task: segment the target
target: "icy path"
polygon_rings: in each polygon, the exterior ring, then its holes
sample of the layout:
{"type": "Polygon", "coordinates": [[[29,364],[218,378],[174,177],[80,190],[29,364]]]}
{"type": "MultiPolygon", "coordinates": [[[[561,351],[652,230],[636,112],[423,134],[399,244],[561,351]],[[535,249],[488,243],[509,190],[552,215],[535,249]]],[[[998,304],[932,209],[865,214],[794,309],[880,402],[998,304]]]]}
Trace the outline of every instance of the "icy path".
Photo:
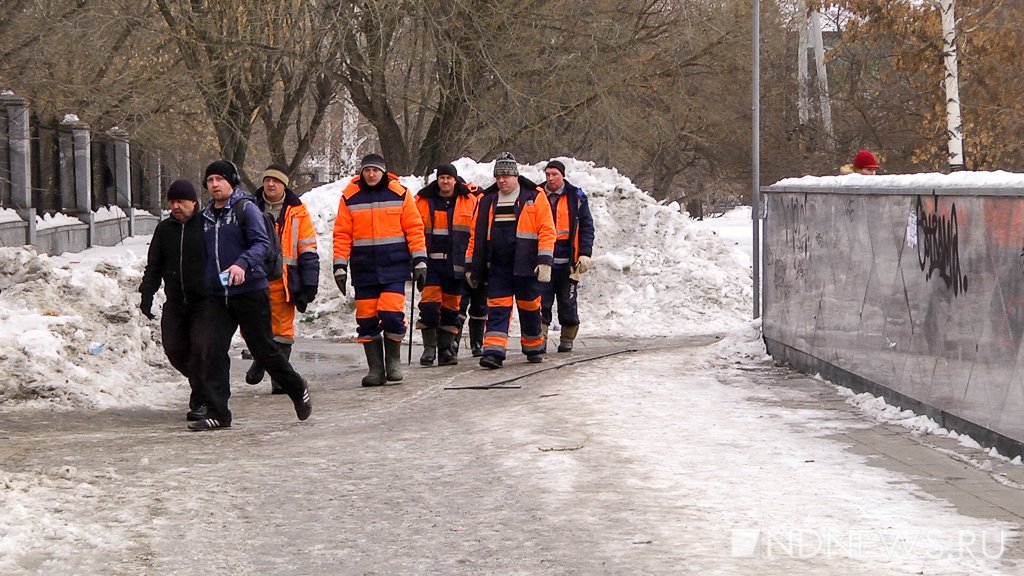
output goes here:
{"type": "MultiPolygon", "coordinates": [[[[354,345],[305,343],[301,367],[312,379],[316,411],[309,423],[295,423],[287,400],[266,395],[266,387],[235,386],[236,426],[233,430],[189,435],[178,411],[88,414],[8,413],[0,423],[0,574],[346,574],[350,573],[527,574],[1020,574],[1019,545],[1011,536],[1016,524],[960,516],[949,502],[927,495],[906,475],[870,465],[867,457],[852,454],[835,433],[874,428],[852,411],[815,407],[808,391],[786,385],[795,376],[754,359],[741,364],[728,346],[706,346],[707,337],[673,342],[655,340],[639,343],[647,351],[615,356],[521,380],[521,390],[445,391],[446,384],[490,381],[534,370],[515,355],[502,371],[484,371],[466,359],[456,370],[408,368],[406,386],[359,390],[360,352],[354,345]]],[[[587,342],[576,357],[616,348],[619,343],[587,342]]]]}

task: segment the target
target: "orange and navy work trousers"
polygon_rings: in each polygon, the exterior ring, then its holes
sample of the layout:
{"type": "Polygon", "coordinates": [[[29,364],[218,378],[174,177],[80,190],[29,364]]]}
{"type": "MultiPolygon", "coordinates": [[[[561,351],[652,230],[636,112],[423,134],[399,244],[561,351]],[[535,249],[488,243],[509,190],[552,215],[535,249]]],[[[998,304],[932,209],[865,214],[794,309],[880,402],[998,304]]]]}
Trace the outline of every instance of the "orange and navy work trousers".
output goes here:
{"type": "Polygon", "coordinates": [[[294,343],[295,330],[294,326],[295,314],[295,304],[286,301],[286,295],[283,278],[269,282],[269,291],[271,307],[271,323],[275,342],[283,344],[290,344],[294,343]]]}
{"type": "Polygon", "coordinates": [[[521,351],[528,356],[541,354],[543,350],[543,338],[541,330],[541,301],[539,283],[533,276],[516,276],[512,274],[511,267],[503,267],[496,269],[492,267],[488,277],[487,292],[487,326],[483,346],[483,354],[505,359],[512,307],[514,298],[518,311],[521,333],[521,351]]]}
{"type": "Polygon", "coordinates": [[[381,334],[392,341],[402,341],[405,335],[406,327],[404,312],[405,304],[405,282],[395,282],[395,283],[355,286],[357,333],[359,343],[368,343],[381,338],[381,334]]]}
{"type": "Polygon", "coordinates": [[[426,280],[419,305],[419,316],[417,328],[438,329],[454,334],[458,333],[462,326],[463,318],[460,314],[460,306],[464,281],[460,278],[453,278],[445,261],[439,260],[428,260],[426,280]]]}

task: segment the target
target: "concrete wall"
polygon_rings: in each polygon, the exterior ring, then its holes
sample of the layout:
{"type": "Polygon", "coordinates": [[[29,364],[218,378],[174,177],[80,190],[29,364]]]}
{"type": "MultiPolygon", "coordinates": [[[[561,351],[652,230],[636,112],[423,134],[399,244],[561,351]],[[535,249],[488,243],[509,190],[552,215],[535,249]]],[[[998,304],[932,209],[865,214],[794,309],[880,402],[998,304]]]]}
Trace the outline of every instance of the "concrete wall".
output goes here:
{"type": "Polygon", "coordinates": [[[27,244],[27,234],[28,224],[24,222],[13,221],[0,223],[0,246],[11,247],[23,246],[27,244]]]}
{"type": "Polygon", "coordinates": [[[35,246],[38,252],[50,255],[57,255],[67,252],[79,252],[89,247],[88,224],[69,224],[42,229],[37,231],[37,239],[35,246]]]}
{"type": "Polygon", "coordinates": [[[965,432],[1011,456],[1021,454],[1024,443],[1024,189],[820,188],[774,186],[764,189],[767,213],[764,222],[764,335],[770,354],[808,372],[817,373],[838,384],[883,396],[892,404],[928,414],[943,426],[965,432]]]}

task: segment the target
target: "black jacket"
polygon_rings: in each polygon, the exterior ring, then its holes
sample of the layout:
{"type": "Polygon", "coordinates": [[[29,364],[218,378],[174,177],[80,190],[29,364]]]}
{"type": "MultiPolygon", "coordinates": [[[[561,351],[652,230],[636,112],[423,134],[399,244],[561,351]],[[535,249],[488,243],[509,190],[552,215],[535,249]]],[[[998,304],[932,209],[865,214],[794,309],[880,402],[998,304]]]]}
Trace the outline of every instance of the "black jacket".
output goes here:
{"type": "Polygon", "coordinates": [[[207,295],[204,277],[206,254],[202,221],[198,209],[188,221],[180,223],[171,216],[157,224],[150,244],[147,261],[140,289],[144,301],[151,300],[163,281],[166,300],[186,304],[197,303],[207,295]]]}

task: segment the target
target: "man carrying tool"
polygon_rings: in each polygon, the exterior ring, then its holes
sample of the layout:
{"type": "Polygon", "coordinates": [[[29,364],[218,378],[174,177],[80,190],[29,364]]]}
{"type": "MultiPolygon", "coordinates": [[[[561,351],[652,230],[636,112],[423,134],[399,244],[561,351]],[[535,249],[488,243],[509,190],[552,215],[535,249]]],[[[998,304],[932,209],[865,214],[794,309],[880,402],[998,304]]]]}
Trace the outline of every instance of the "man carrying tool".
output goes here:
{"type": "Polygon", "coordinates": [[[364,386],[377,386],[400,383],[403,378],[400,366],[401,344],[406,332],[405,305],[405,283],[411,276],[421,291],[427,274],[426,253],[422,220],[415,206],[412,193],[400,184],[396,175],[387,173],[384,158],[377,154],[369,154],[363,158],[359,175],[355,176],[342,193],[333,232],[333,258],[334,280],[344,297],[350,272],[355,293],[358,341],[363,345],[369,371],[360,383],[364,386]]]}

